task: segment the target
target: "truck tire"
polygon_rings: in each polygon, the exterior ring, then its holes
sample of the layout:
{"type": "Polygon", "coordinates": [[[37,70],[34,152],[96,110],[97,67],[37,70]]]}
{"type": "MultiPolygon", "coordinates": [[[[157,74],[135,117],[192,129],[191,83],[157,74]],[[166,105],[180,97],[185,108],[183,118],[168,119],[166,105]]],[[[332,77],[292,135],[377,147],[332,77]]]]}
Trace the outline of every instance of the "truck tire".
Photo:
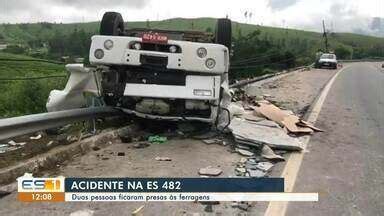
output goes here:
{"type": "Polygon", "coordinates": [[[123,34],[124,32],[124,22],[122,17],[120,13],[114,12],[106,12],[103,16],[100,26],[100,35],[107,35],[118,36],[123,34]]]}
{"type": "Polygon", "coordinates": [[[215,39],[215,43],[224,45],[225,46],[230,50],[231,50],[232,44],[232,27],[231,20],[226,18],[221,18],[223,19],[218,19],[216,29],[215,39]]]}

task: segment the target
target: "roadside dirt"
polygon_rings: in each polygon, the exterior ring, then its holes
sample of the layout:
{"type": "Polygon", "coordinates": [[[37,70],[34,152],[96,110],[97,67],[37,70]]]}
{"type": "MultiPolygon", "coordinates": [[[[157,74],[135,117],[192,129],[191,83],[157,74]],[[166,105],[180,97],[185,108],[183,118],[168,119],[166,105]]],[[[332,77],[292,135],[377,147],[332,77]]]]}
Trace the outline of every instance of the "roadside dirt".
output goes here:
{"type": "MultiPolygon", "coordinates": [[[[152,144],[145,148],[133,148],[134,143],[123,144],[118,139],[111,145],[103,149],[97,149],[85,155],[63,164],[55,170],[45,173],[46,177],[60,175],[68,177],[72,176],[93,177],[198,177],[198,169],[210,166],[219,168],[224,172],[218,177],[226,177],[235,176],[235,166],[242,156],[237,153],[232,153],[229,142],[224,146],[217,144],[207,145],[200,140],[173,138],[162,144],[152,144]],[[155,157],[169,157],[173,161],[156,161],[155,157]]],[[[0,215],[68,215],[72,212],[85,209],[93,210],[95,215],[130,215],[132,211],[144,204],[143,215],[263,215],[266,203],[252,203],[253,207],[246,211],[231,207],[230,202],[213,205],[213,212],[207,212],[203,204],[190,202],[178,203],[60,203],[35,203],[31,204],[16,202],[18,193],[14,192],[0,200],[0,215]]],[[[252,95],[263,96],[285,109],[289,109],[298,114],[303,114],[329,79],[335,74],[337,70],[326,70],[315,69],[308,71],[293,72],[277,79],[266,80],[260,83],[249,85],[246,91],[252,95]]],[[[270,176],[278,176],[285,164],[279,162],[274,168],[270,176]]]]}
{"type": "Polygon", "coordinates": [[[286,75],[281,76],[281,78],[276,78],[249,85],[245,87],[246,93],[252,96],[264,96],[265,98],[281,108],[291,110],[296,114],[302,117],[313,102],[322,88],[324,87],[327,82],[338,70],[318,69],[313,69],[306,71],[296,71],[286,75]]]}

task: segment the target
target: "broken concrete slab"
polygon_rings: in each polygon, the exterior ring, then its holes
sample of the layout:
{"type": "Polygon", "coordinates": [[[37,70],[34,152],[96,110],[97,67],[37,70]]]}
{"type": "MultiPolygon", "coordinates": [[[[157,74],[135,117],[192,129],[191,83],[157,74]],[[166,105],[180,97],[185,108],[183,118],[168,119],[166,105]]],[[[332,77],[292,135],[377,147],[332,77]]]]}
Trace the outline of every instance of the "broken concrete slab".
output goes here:
{"type": "Polygon", "coordinates": [[[212,144],[222,143],[222,140],[216,138],[214,139],[204,139],[203,141],[204,143],[209,145],[212,144]]]}
{"type": "Polygon", "coordinates": [[[249,175],[249,177],[253,177],[260,178],[265,177],[266,173],[264,171],[256,169],[257,170],[247,170],[247,171],[249,175]]]}
{"type": "Polygon", "coordinates": [[[222,170],[220,169],[209,166],[205,168],[200,168],[198,172],[200,174],[198,175],[211,176],[219,176],[222,172],[222,170]]]}
{"type": "Polygon", "coordinates": [[[256,168],[265,172],[269,172],[272,168],[274,165],[272,163],[268,162],[261,162],[257,164],[256,167],[256,168]]]}
{"type": "Polygon", "coordinates": [[[259,124],[242,119],[234,118],[228,128],[232,131],[232,133],[235,137],[236,140],[240,140],[255,144],[256,145],[265,144],[275,149],[294,150],[302,150],[302,144],[299,139],[290,136],[285,133],[281,128],[277,127],[271,127],[263,125],[259,125],[259,124]]]}
{"type": "Polygon", "coordinates": [[[244,156],[252,156],[255,154],[253,152],[246,150],[237,148],[236,151],[237,152],[244,156]]]}
{"type": "Polygon", "coordinates": [[[261,152],[261,156],[264,158],[268,159],[272,161],[283,161],[286,159],[280,155],[275,154],[273,150],[267,145],[264,145],[261,152]]]}

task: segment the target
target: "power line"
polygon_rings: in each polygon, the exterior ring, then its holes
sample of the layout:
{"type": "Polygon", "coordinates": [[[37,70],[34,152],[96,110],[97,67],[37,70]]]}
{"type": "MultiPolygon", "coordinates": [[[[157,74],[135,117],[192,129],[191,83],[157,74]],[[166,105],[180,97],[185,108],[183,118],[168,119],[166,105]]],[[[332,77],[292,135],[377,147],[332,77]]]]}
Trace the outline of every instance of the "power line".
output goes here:
{"type": "Polygon", "coordinates": [[[269,57],[274,56],[278,54],[278,52],[274,52],[276,53],[272,53],[267,55],[254,57],[246,59],[239,60],[237,61],[233,61],[233,63],[234,65],[239,64],[245,63],[248,62],[255,60],[262,59],[269,57]]]}
{"type": "Polygon", "coordinates": [[[59,78],[65,78],[68,76],[66,75],[49,75],[51,76],[46,76],[30,77],[23,77],[7,78],[0,78],[0,81],[20,81],[37,80],[42,79],[59,78]]]}
{"type": "Polygon", "coordinates": [[[255,68],[268,65],[275,65],[281,63],[287,62],[296,58],[297,57],[293,57],[283,60],[275,62],[262,64],[256,65],[239,66],[238,67],[234,66],[236,67],[231,67],[231,69],[242,69],[255,68]]]}
{"type": "Polygon", "coordinates": [[[42,59],[14,59],[0,58],[0,61],[8,61],[25,62],[42,62],[46,63],[57,64],[61,65],[65,64],[65,63],[57,61],[46,60],[42,59]]]}

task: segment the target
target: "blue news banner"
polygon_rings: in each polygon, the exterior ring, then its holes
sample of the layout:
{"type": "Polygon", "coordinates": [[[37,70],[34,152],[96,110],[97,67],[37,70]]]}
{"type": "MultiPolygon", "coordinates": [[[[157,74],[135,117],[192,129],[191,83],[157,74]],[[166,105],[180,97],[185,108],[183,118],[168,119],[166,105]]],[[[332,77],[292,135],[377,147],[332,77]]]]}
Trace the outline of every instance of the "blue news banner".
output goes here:
{"type": "Polygon", "coordinates": [[[284,192],[284,178],[65,178],[65,200],[68,201],[252,201],[268,199],[267,195],[280,193],[284,192]]]}

